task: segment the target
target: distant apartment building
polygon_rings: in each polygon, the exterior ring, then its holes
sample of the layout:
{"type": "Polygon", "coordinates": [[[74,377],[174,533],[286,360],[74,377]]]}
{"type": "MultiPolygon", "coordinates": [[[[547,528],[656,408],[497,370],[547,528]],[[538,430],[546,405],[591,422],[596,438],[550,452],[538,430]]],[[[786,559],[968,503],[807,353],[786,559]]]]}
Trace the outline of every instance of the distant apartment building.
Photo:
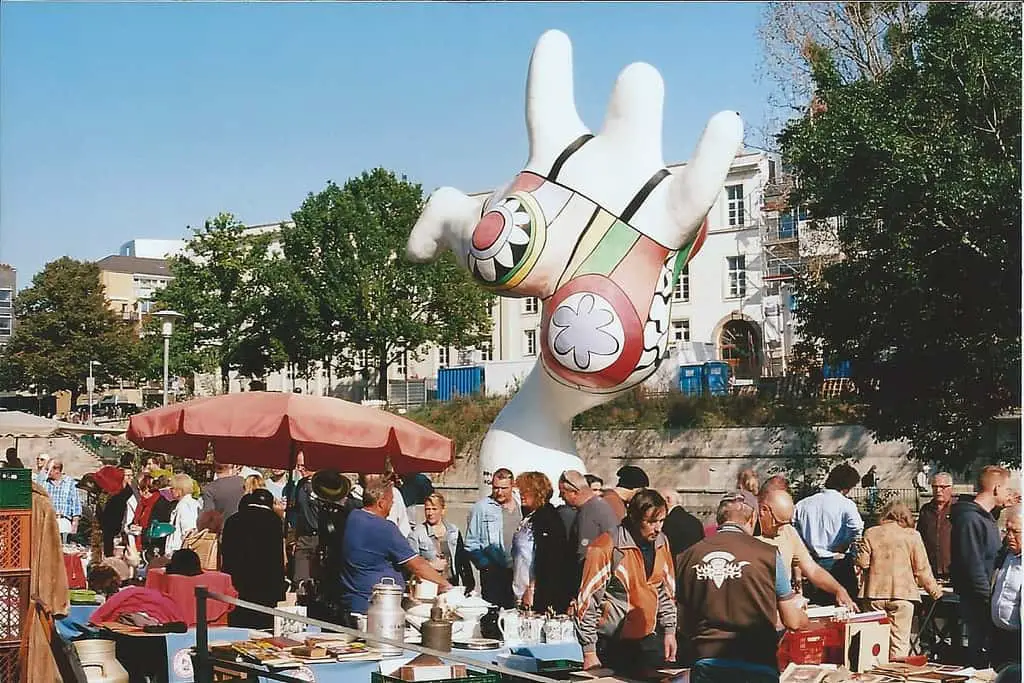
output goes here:
{"type": "Polygon", "coordinates": [[[13,333],[15,323],[13,301],[17,292],[16,269],[8,264],[0,264],[0,346],[6,345],[13,333]]]}
{"type": "Polygon", "coordinates": [[[97,262],[100,272],[100,280],[104,287],[108,306],[124,320],[136,322],[141,320],[141,316],[151,313],[153,295],[168,284],[172,280],[166,259],[118,255],[110,255],[97,262]]]}
{"type": "Polygon", "coordinates": [[[135,239],[122,244],[117,255],[131,257],[153,259],[168,259],[184,252],[186,243],[184,239],[135,239]]]}

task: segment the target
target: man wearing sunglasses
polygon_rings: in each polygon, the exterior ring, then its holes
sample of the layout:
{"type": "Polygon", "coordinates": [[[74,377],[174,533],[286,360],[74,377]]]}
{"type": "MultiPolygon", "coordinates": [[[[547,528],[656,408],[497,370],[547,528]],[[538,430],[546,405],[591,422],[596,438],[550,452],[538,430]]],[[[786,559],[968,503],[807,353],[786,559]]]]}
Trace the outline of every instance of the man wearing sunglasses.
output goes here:
{"type": "Polygon", "coordinates": [[[777,547],[782,557],[785,568],[792,573],[794,562],[804,577],[818,589],[834,596],[836,604],[857,612],[856,604],[845,588],[827,571],[812,558],[806,546],[792,525],[794,503],[790,493],[780,489],[769,489],[761,492],[758,501],[758,516],[761,532],[759,539],[777,547]]]}

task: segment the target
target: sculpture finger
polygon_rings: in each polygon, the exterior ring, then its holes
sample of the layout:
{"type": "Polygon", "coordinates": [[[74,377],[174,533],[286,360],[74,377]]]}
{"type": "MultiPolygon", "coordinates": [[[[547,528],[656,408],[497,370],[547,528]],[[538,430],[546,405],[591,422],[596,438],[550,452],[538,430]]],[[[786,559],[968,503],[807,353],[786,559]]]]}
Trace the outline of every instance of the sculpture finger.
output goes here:
{"type": "Polygon", "coordinates": [[[533,163],[550,164],[558,153],[570,142],[588,131],[578,114],[574,99],[572,49],[568,36],[561,31],[549,30],[540,37],[532,54],[528,75],[526,98],[526,119],[530,148],[530,158],[533,163]]]}
{"type": "Polygon", "coordinates": [[[464,264],[473,230],[480,218],[485,197],[471,197],[452,187],[441,187],[432,194],[412,230],[407,243],[407,258],[414,262],[429,262],[436,258],[443,248],[450,248],[464,264]]]}
{"type": "Polygon", "coordinates": [[[685,233],[692,230],[702,222],[721,191],[733,160],[740,150],[743,137],[743,124],[738,112],[723,111],[712,117],[702,135],[691,160],[675,177],[672,182],[669,204],[674,220],[681,232],[685,233]]]}
{"type": "Polygon", "coordinates": [[[617,147],[623,154],[637,155],[644,159],[653,159],[655,165],[662,165],[662,142],[664,85],[662,77],[654,67],[646,63],[638,62],[625,67],[617,78],[609,103],[601,135],[614,140],[617,147]]]}

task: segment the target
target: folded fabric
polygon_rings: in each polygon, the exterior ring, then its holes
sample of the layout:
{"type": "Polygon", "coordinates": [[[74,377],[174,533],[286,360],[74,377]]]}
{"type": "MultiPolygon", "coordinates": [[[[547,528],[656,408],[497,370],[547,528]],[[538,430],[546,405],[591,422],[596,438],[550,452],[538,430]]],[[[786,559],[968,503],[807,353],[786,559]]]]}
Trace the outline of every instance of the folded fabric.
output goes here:
{"type": "Polygon", "coordinates": [[[110,596],[90,617],[90,622],[96,624],[118,621],[121,615],[128,613],[143,612],[160,623],[166,623],[178,621],[186,621],[180,607],[173,601],[158,591],[152,589],[132,586],[125,588],[110,596]]]}

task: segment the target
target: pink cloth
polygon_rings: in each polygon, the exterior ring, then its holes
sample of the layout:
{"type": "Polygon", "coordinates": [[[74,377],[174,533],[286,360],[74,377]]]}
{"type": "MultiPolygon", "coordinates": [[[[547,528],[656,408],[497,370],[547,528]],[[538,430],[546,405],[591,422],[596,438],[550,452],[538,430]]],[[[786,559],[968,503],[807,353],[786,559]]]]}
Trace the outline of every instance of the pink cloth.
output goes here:
{"type": "Polygon", "coordinates": [[[64,553],[63,558],[65,569],[67,576],[69,589],[87,589],[87,579],[81,556],[77,553],[64,553]]]}
{"type": "MultiPolygon", "coordinates": [[[[212,591],[233,597],[239,597],[229,574],[213,571],[206,571],[197,576],[167,575],[164,568],[148,570],[145,587],[154,589],[166,596],[178,605],[184,615],[184,620],[190,627],[196,625],[196,608],[195,587],[204,586],[212,591]]],[[[213,624],[226,623],[227,614],[234,606],[214,600],[207,600],[207,622],[213,624]]]]}
{"type": "Polygon", "coordinates": [[[185,621],[181,608],[173,601],[156,590],[133,586],[122,589],[108,598],[90,617],[90,622],[96,624],[117,621],[121,614],[132,612],[144,612],[162,623],[185,621]]]}

